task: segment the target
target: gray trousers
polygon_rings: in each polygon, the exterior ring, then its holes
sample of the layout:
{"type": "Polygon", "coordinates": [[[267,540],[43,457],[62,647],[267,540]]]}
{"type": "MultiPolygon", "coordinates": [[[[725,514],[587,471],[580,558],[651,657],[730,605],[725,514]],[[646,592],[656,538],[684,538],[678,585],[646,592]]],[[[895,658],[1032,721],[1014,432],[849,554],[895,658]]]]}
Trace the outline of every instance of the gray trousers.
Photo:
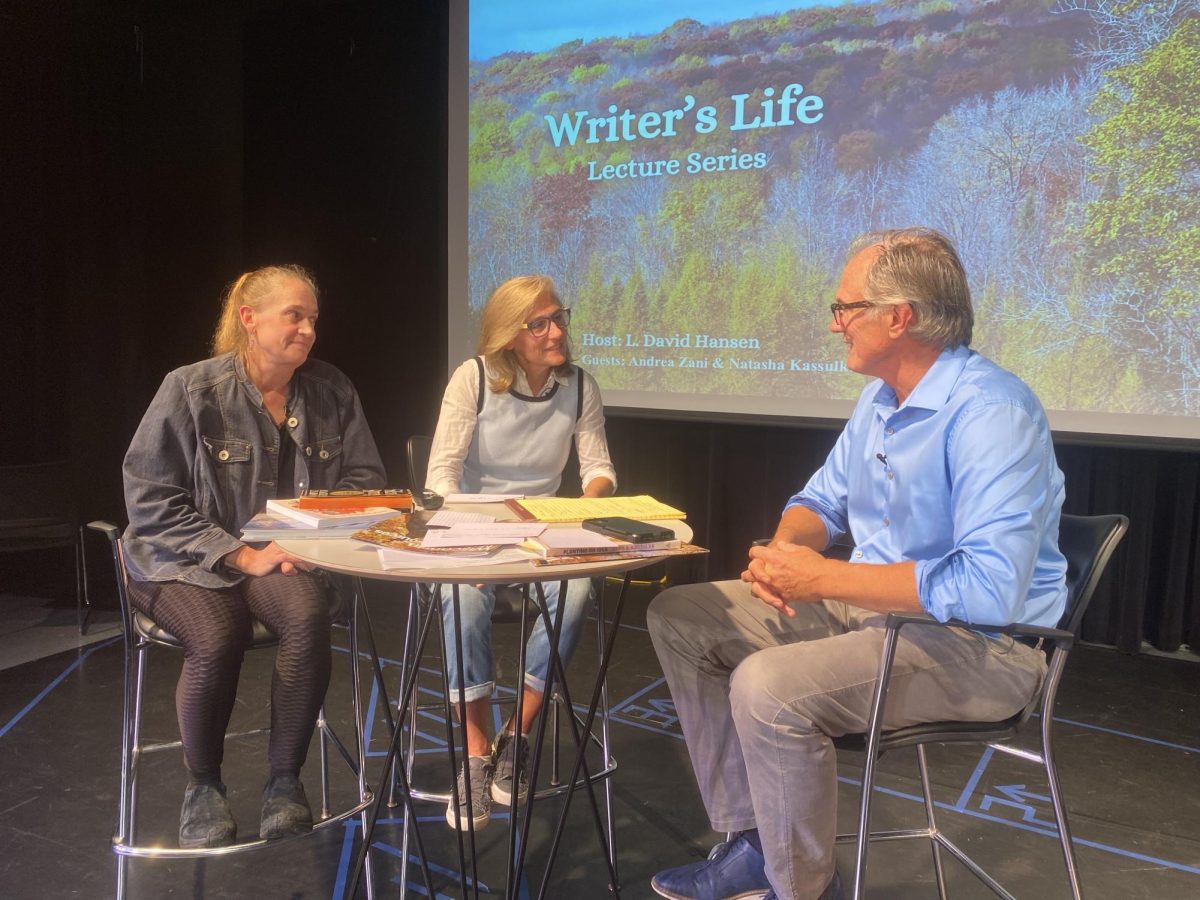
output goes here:
{"type": "MultiPolygon", "coordinates": [[[[730,581],[674,587],[656,596],[647,613],[649,632],[669,685],[705,808],[714,831],[759,830],[771,885],[780,898],[817,898],[833,876],[837,794],[836,756],[831,737],[865,731],[884,638],[883,615],[835,601],[795,605],[796,617],[786,617],[751,595],[746,582],[730,581]]],[[[900,631],[884,723],[885,729],[936,720],[1000,720],[1021,709],[1039,686],[1046,670],[1043,653],[1005,637],[994,639],[967,630],[909,626],[900,631]]]]}

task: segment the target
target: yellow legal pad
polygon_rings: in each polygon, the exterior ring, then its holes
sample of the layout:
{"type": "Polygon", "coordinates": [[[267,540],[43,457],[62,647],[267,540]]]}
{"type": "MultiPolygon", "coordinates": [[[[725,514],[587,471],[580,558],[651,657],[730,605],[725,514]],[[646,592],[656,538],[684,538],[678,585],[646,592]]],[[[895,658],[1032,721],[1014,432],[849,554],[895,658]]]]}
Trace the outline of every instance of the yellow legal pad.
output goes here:
{"type": "Polygon", "coordinates": [[[520,506],[530,518],[549,523],[562,522],[577,522],[584,519],[606,516],[623,516],[639,520],[652,519],[682,519],[687,516],[684,512],[661,502],[648,495],[595,498],[527,498],[507,502],[510,507],[520,506]]]}

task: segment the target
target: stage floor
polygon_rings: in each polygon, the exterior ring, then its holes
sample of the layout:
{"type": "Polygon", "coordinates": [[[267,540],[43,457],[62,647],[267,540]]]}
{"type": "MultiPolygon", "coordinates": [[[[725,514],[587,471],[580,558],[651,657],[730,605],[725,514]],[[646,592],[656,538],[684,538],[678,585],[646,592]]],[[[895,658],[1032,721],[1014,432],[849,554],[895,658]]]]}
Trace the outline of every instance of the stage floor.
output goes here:
{"type": "MultiPolygon", "coordinates": [[[[1091,898],[1192,898],[1200,895],[1200,668],[1190,660],[1127,656],[1104,648],[1080,647],[1069,663],[1059,705],[1058,760],[1074,829],[1084,893],[1091,898]]],[[[110,638],[4,669],[0,694],[0,895],[11,900],[114,896],[117,862],[108,845],[117,813],[122,664],[121,642],[110,638]]],[[[652,588],[639,588],[629,598],[609,679],[616,772],[613,788],[622,897],[650,897],[649,879],[657,870],[704,856],[719,836],[707,828],[669,696],[643,623],[652,588]]],[[[945,831],[982,860],[1017,897],[1069,897],[1057,842],[1043,828],[1050,811],[1038,768],[975,748],[932,749],[931,762],[945,831]]],[[[131,861],[129,897],[342,898],[360,830],[356,819],[311,837],[232,857],[205,861],[131,861]]],[[[607,897],[608,880],[588,802],[577,794],[546,897],[607,897]]],[[[878,845],[872,849],[868,896],[899,900],[935,896],[929,853],[919,843],[878,845]]],[[[149,756],[142,769],[142,833],[172,845],[185,777],[177,752],[149,756]]],[[[224,775],[237,819],[246,833],[255,832],[265,775],[265,739],[249,738],[228,744],[224,775]]],[[[913,754],[901,753],[884,761],[875,826],[914,824],[921,815],[913,754]]],[[[152,654],[143,733],[158,740],[176,738],[173,697],[180,655],[162,650],[152,654]]],[[[419,809],[438,896],[459,896],[455,835],[443,822],[444,807],[425,802],[419,809]]],[[[369,602],[391,695],[396,691],[403,609],[397,589],[373,585],[369,602]]],[[[249,729],[267,722],[272,651],[248,653],[232,725],[249,729]]],[[[502,806],[479,838],[478,880],[483,897],[503,892],[508,815],[502,806]]],[[[378,828],[373,856],[378,897],[397,896],[400,860],[398,820],[389,816],[378,828]]],[[[536,896],[560,799],[540,802],[529,842],[526,896],[536,896]]],[[[420,765],[445,789],[444,720],[435,710],[422,715],[420,765]]],[[[337,633],[328,717],[351,737],[345,634],[337,633]]],[[[570,668],[578,706],[595,672],[595,636],[590,628],[570,668]]],[[[497,627],[498,678],[511,688],[516,664],[515,628],[497,627]]],[[[843,827],[855,819],[859,771],[853,757],[841,761],[843,827]]],[[[375,702],[370,733],[369,780],[377,786],[388,732],[375,702]]],[[[946,862],[952,896],[961,899],[992,895],[950,859],[946,862]]],[[[318,789],[315,749],[303,776],[311,799],[318,789]]],[[[418,866],[409,866],[413,897],[425,895],[418,866]]],[[[849,845],[838,848],[844,877],[852,870],[849,845]]],[[[349,779],[335,780],[335,800],[349,798],[349,779]]],[[[425,679],[423,693],[431,698],[435,679],[425,679]]],[[[373,689],[364,666],[364,690],[373,689]]]]}

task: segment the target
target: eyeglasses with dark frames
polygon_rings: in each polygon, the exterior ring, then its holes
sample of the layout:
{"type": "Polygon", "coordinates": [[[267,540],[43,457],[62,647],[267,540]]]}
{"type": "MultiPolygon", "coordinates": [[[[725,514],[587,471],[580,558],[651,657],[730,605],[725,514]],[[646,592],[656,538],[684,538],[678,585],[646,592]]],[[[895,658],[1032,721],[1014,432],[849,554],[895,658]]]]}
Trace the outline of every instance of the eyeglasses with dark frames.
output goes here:
{"type": "Polygon", "coordinates": [[[572,311],[568,308],[562,308],[551,314],[535,318],[521,325],[522,329],[527,329],[533,337],[538,338],[544,337],[549,332],[550,324],[553,323],[563,330],[568,328],[572,311]]]}
{"type": "Polygon", "coordinates": [[[846,327],[842,317],[845,312],[853,310],[869,308],[878,305],[875,301],[864,300],[850,303],[835,302],[830,305],[830,309],[833,316],[839,327],[846,327]]]}

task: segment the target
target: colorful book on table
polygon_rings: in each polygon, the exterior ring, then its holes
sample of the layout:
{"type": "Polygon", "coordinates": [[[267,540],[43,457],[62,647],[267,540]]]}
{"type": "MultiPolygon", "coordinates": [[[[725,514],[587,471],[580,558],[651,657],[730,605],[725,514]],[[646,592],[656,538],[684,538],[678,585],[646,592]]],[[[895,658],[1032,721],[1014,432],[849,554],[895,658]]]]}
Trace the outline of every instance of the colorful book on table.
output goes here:
{"type": "Polygon", "coordinates": [[[464,557],[486,555],[500,548],[500,544],[484,544],[446,548],[425,548],[422,543],[428,526],[424,519],[415,515],[401,514],[381,519],[352,534],[353,539],[389,549],[423,554],[464,557]]]}
{"type": "Polygon", "coordinates": [[[540,557],[531,558],[531,562],[535,567],[566,565],[575,565],[598,562],[606,562],[623,559],[631,559],[651,557],[664,558],[709,553],[707,549],[688,543],[681,543],[677,548],[661,550],[618,550],[614,552],[540,557]]]}
{"type": "Polygon", "coordinates": [[[298,509],[352,510],[383,507],[396,511],[412,511],[414,504],[412,494],[409,490],[391,489],[370,489],[366,490],[317,490],[302,494],[297,500],[298,509]]]}
{"type": "Polygon", "coordinates": [[[256,515],[246,522],[241,533],[241,540],[250,543],[268,542],[283,539],[333,539],[350,537],[354,532],[362,527],[362,523],[355,523],[333,527],[315,528],[295,519],[265,511],[256,515]]]}
{"type": "Polygon", "coordinates": [[[505,505],[522,520],[552,523],[569,522],[578,522],[588,518],[611,516],[622,516],[638,520],[659,519],[682,519],[687,517],[683,511],[663,503],[648,495],[639,495],[624,497],[586,498],[528,497],[523,499],[505,501],[505,505]]]}
{"type": "Polygon", "coordinates": [[[395,510],[390,508],[365,506],[345,509],[307,509],[299,507],[299,499],[268,499],[266,506],[267,512],[290,518],[312,528],[338,528],[354,525],[361,526],[396,514],[395,510]]]}
{"type": "Polygon", "coordinates": [[[581,528],[548,528],[542,533],[523,542],[521,547],[544,558],[567,556],[615,554],[627,552],[646,551],[650,552],[677,549],[682,543],[677,539],[639,543],[624,542],[581,528]]]}

